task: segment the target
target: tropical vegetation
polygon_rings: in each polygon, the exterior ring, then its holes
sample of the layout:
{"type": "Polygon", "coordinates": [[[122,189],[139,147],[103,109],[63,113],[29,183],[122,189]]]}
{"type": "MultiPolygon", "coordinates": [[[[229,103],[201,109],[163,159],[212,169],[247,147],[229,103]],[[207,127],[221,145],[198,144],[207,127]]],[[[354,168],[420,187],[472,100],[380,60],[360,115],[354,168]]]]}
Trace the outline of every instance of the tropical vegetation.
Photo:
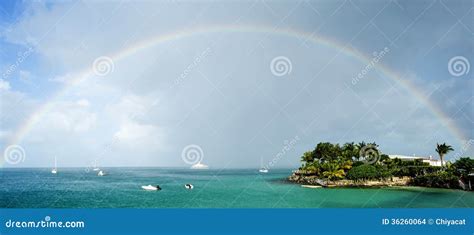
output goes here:
{"type": "Polygon", "coordinates": [[[437,144],[436,152],[438,153],[440,158],[441,164],[442,167],[443,165],[443,159],[444,155],[445,155],[451,151],[455,150],[450,145],[446,145],[445,143],[442,144],[437,144]]]}
{"type": "MultiPolygon", "coordinates": [[[[302,165],[296,173],[308,177],[325,180],[329,183],[334,183],[341,180],[348,180],[354,182],[381,181],[392,181],[396,178],[408,178],[410,185],[424,186],[429,187],[460,188],[460,183],[469,182],[469,174],[474,172],[474,159],[467,157],[458,159],[453,163],[448,162],[439,166],[431,166],[426,162],[421,159],[409,160],[404,160],[397,158],[391,158],[387,155],[379,151],[377,143],[367,143],[363,142],[357,143],[351,142],[340,145],[327,142],[322,142],[317,144],[313,150],[305,152],[301,157],[302,165]]],[[[443,144],[437,144],[435,151],[439,154],[442,163],[445,156],[455,149],[443,142],[443,144]]]]}

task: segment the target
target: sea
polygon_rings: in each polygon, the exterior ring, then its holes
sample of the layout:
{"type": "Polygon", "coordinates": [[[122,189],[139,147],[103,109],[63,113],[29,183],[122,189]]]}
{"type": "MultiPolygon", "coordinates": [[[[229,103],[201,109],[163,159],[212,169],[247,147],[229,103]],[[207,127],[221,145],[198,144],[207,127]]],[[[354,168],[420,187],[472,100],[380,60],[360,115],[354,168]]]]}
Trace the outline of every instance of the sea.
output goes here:
{"type": "Polygon", "coordinates": [[[413,187],[357,188],[305,188],[286,180],[293,169],[272,169],[267,173],[261,173],[256,169],[217,169],[197,170],[174,168],[102,168],[106,175],[98,176],[96,171],[86,168],[59,168],[57,174],[52,174],[51,169],[41,168],[0,168],[0,208],[429,208],[474,207],[474,193],[460,190],[413,187]],[[141,189],[145,185],[158,185],[163,189],[158,191],[148,191],[141,189]],[[186,189],[184,184],[192,184],[194,189],[186,189]]]}

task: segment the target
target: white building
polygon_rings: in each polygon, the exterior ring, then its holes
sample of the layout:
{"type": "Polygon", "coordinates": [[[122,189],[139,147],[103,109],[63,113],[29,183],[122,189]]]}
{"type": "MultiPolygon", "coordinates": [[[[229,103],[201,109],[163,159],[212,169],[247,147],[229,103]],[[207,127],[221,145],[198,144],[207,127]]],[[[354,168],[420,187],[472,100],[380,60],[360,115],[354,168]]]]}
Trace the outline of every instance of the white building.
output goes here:
{"type": "MultiPolygon", "coordinates": [[[[432,156],[426,157],[418,156],[412,155],[414,156],[396,155],[389,155],[389,158],[393,159],[398,158],[403,161],[412,161],[417,159],[421,159],[423,163],[427,163],[431,166],[441,166],[441,161],[437,159],[433,159],[433,157],[432,156]]],[[[444,162],[445,164],[445,161],[444,162]]]]}

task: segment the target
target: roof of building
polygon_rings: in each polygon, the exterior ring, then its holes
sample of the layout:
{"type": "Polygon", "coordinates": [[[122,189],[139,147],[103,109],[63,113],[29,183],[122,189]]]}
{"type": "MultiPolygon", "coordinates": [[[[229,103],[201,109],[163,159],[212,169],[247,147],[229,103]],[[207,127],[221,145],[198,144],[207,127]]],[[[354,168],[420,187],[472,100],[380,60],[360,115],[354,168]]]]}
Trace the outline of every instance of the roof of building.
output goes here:
{"type": "Polygon", "coordinates": [[[434,159],[430,156],[431,157],[416,156],[397,155],[388,155],[390,159],[398,158],[404,160],[413,160],[418,159],[434,161],[439,161],[436,159],[434,159]]]}

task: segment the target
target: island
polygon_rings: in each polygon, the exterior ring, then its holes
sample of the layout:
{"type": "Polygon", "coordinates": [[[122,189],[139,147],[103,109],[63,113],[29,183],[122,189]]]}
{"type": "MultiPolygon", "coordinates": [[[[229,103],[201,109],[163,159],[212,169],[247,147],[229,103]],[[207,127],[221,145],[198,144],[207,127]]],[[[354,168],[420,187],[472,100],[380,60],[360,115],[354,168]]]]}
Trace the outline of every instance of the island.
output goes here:
{"type": "Polygon", "coordinates": [[[308,188],[331,187],[379,187],[402,186],[417,186],[454,189],[473,190],[474,160],[470,157],[460,157],[453,162],[444,161],[444,157],[455,149],[445,143],[436,145],[436,151],[439,156],[439,160],[432,157],[393,155],[388,155],[381,152],[376,143],[367,143],[363,142],[356,144],[352,142],[341,145],[327,142],[321,142],[311,151],[305,152],[301,157],[302,166],[290,175],[288,180],[308,188]]]}

